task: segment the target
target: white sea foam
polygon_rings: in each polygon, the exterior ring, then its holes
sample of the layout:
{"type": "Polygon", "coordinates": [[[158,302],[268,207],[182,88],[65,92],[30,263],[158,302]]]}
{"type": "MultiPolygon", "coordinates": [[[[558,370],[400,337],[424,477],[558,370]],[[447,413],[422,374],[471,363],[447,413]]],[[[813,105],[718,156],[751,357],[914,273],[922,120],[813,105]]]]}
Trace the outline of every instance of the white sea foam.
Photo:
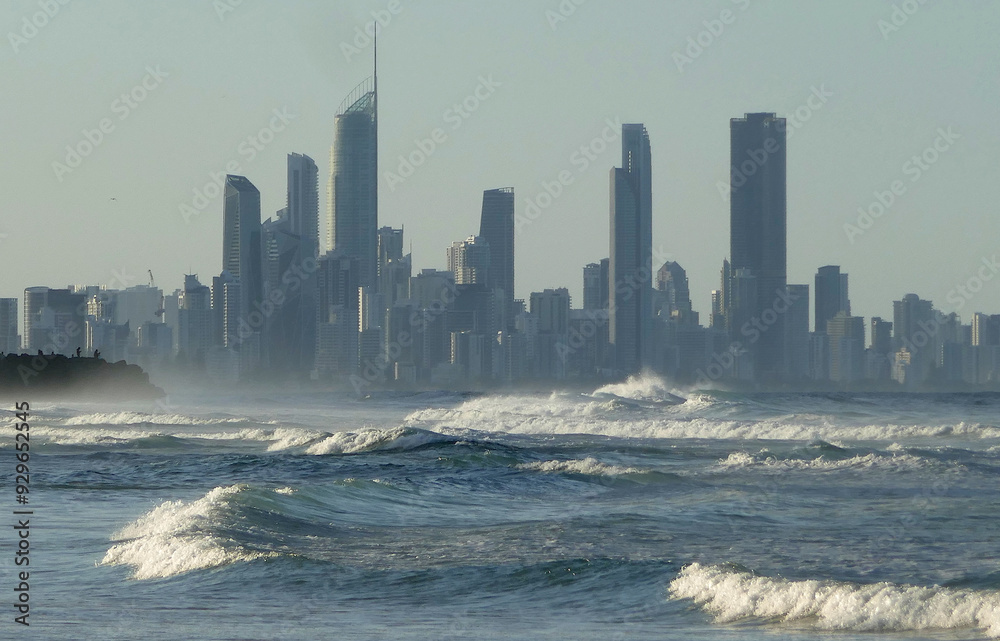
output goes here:
{"type": "Polygon", "coordinates": [[[131,411],[85,414],[67,419],[64,425],[134,425],[139,424],[162,425],[207,425],[246,422],[250,419],[240,418],[212,419],[195,417],[178,414],[153,414],[131,411]]]}
{"type": "Polygon", "coordinates": [[[859,631],[906,631],[936,629],[983,629],[992,637],[1000,637],[1000,593],[936,587],[919,587],[887,583],[863,584],[816,580],[798,581],[761,577],[719,566],[706,566],[696,563],[684,568],[669,586],[670,597],[677,599],[690,599],[714,615],[720,623],[749,618],[788,621],[805,621],[819,628],[859,631]]]}
{"type": "Polygon", "coordinates": [[[251,441],[270,442],[266,451],[281,451],[307,445],[328,434],[327,433],[298,428],[279,428],[274,429],[248,428],[235,431],[226,431],[192,434],[183,434],[184,438],[211,440],[251,441]]]}
{"type": "Polygon", "coordinates": [[[573,460],[555,460],[527,463],[517,465],[517,469],[554,473],[569,473],[598,476],[615,476],[631,474],[640,474],[644,471],[637,468],[616,466],[603,463],[591,457],[583,459],[573,460]]]}
{"type": "Polygon", "coordinates": [[[412,430],[402,427],[391,429],[382,429],[374,428],[353,432],[337,432],[312,445],[306,450],[306,454],[317,455],[340,454],[350,454],[377,449],[403,450],[417,447],[437,441],[440,437],[430,432],[412,430]]]}
{"type": "Polygon", "coordinates": [[[733,452],[725,459],[718,462],[717,467],[723,470],[758,469],[775,472],[816,470],[814,471],[834,471],[852,469],[880,469],[892,471],[902,471],[923,469],[929,465],[928,461],[919,457],[905,454],[886,456],[873,453],[837,460],[827,459],[822,456],[815,459],[781,459],[766,451],[755,454],[740,452],[733,452]]]}
{"type": "Polygon", "coordinates": [[[47,443],[55,445],[91,445],[95,444],[110,445],[121,445],[144,439],[166,436],[163,432],[146,430],[105,428],[88,428],[72,429],[45,427],[32,427],[33,438],[42,437],[47,443]]]}
{"type": "MultiPolygon", "coordinates": [[[[54,445],[121,445],[158,437],[171,437],[179,439],[195,439],[219,441],[255,441],[268,443],[267,451],[279,451],[306,445],[328,434],[300,428],[280,428],[268,429],[260,428],[232,429],[201,433],[193,433],[182,429],[188,424],[176,424],[176,429],[137,429],[124,422],[120,427],[91,427],[84,425],[77,427],[58,427],[40,426],[32,428],[32,435],[54,445]]],[[[162,426],[169,427],[169,423],[162,426]]]]}
{"type": "Polygon", "coordinates": [[[639,408],[630,412],[609,411],[606,403],[574,400],[555,395],[547,399],[535,396],[492,396],[473,399],[453,408],[417,410],[404,419],[404,424],[454,434],[467,430],[524,434],[589,434],[628,438],[716,439],[731,440],[781,440],[841,442],[854,441],[895,441],[910,438],[1000,439],[1000,427],[975,423],[933,425],[885,423],[879,424],[845,424],[832,418],[792,415],[754,420],[739,420],[712,418],[687,409],[682,405],[658,407],[654,409],[639,408]]]}
{"type": "Polygon", "coordinates": [[[594,391],[592,395],[611,394],[624,398],[636,400],[678,403],[684,402],[684,398],[680,397],[662,378],[650,373],[644,373],[629,377],[625,382],[605,385],[594,391]]]}
{"type": "Polygon", "coordinates": [[[191,571],[221,566],[240,561],[250,561],[272,555],[248,550],[239,545],[205,532],[217,524],[229,505],[229,499],[248,488],[239,486],[217,487],[201,498],[190,502],[178,501],[167,501],[115,533],[112,538],[121,541],[110,548],[101,562],[102,565],[131,565],[134,569],[134,579],[164,578],[191,571]]]}

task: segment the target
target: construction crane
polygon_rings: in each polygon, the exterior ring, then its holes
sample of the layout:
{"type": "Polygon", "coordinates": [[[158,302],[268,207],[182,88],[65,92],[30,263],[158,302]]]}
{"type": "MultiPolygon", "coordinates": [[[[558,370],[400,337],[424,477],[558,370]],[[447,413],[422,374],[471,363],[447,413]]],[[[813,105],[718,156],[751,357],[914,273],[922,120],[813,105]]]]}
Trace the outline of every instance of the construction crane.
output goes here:
{"type": "MultiPolygon", "coordinates": [[[[159,307],[153,314],[162,320],[163,315],[165,314],[164,297],[161,291],[159,307]]],[[[148,269],[149,279],[149,284],[151,288],[155,288],[155,281],[151,269],[148,269]]]]}

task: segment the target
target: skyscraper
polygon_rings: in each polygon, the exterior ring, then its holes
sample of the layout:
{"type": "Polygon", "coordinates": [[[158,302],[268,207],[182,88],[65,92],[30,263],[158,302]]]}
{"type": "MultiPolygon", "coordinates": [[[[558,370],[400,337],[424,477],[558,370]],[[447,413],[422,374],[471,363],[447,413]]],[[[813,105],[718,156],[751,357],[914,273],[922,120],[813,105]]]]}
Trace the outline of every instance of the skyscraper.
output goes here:
{"type": "Polygon", "coordinates": [[[497,305],[505,331],[513,329],[513,310],[515,274],[514,263],[514,191],[511,187],[485,191],[483,195],[480,230],[480,237],[488,244],[490,253],[490,269],[486,284],[492,291],[501,291],[503,298],[497,305]]]}
{"type": "Polygon", "coordinates": [[[377,240],[378,218],[377,186],[378,180],[377,125],[377,82],[374,76],[354,89],[341,106],[335,118],[335,137],[330,159],[329,198],[327,222],[327,248],[336,252],[343,259],[358,259],[358,286],[375,288],[377,284],[377,240]]]}
{"type": "Polygon", "coordinates": [[[785,313],[787,318],[785,329],[787,335],[786,344],[787,372],[791,379],[800,381],[809,375],[810,338],[809,331],[809,285],[788,284],[788,308],[785,313]]]}
{"type": "Polygon", "coordinates": [[[826,323],[843,310],[849,317],[851,312],[848,294],[848,274],[840,272],[840,266],[825,266],[819,268],[815,277],[815,296],[814,331],[821,333],[827,333],[826,323]]]}
{"type": "MultiPolygon", "coordinates": [[[[750,314],[751,318],[763,319],[766,310],[774,310],[786,294],[786,121],[772,113],[747,113],[744,118],[731,119],[731,179],[730,202],[731,242],[730,257],[733,271],[746,270],[757,279],[757,301],[750,314]]],[[[764,381],[784,376],[785,331],[783,314],[777,314],[773,323],[765,323],[767,328],[750,348],[754,356],[756,376],[764,381]]]]}
{"type": "Polygon", "coordinates": [[[0,352],[13,353],[20,351],[20,337],[18,334],[18,299],[14,298],[0,298],[0,352]]]}
{"type": "Polygon", "coordinates": [[[610,178],[610,243],[609,288],[611,296],[609,335],[617,371],[628,374],[639,371],[648,361],[652,345],[652,317],[651,154],[648,132],[642,124],[625,124],[622,128],[622,168],[612,168],[610,178]]]}
{"type": "Polygon", "coordinates": [[[77,346],[82,347],[86,339],[86,296],[71,289],[51,289],[47,287],[29,287],[24,290],[24,330],[23,341],[25,349],[31,352],[40,349],[46,352],[69,353],[77,346]]]}
{"type": "Polygon", "coordinates": [[[602,291],[607,291],[607,286],[606,281],[602,288],[602,271],[600,263],[590,263],[583,268],[583,309],[592,310],[599,310],[607,307],[607,300],[602,300],[602,291]]]}
{"type": "Polygon", "coordinates": [[[211,308],[211,289],[201,284],[196,275],[185,275],[184,287],[179,296],[177,317],[177,350],[195,363],[202,363],[212,346],[213,330],[213,312],[211,308]]]}
{"type": "Polygon", "coordinates": [[[482,237],[474,236],[462,241],[455,241],[447,250],[447,269],[454,274],[456,284],[461,285],[480,284],[488,287],[491,280],[490,275],[493,269],[491,262],[492,256],[491,247],[485,243],[482,237]]]}
{"type": "Polygon", "coordinates": [[[398,300],[408,298],[409,286],[409,279],[412,275],[411,256],[404,253],[404,229],[394,229],[390,227],[383,227],[378,230],[378,290],[383,297],[385,306],[390,309],[398,300]]]}
{"type": "Polygon", "coordinates": [[[666,261],[657,272],[656,279],[656,288],[663,293],[670,317],[685,325],[698,325],[698,314],[693,311],[686,271],[678,263],[671,261],[666,261]]]}
{"type": "Polygon", "coordinates": [[[827,334],[829,338],[830,352],[830,380],[837,382],[849,382],[861,379],[864,372],[864,364],[863,360],[865,335],[863,318],[850,316],[845,312],[841,311],[827,322],[827,334]]]}
{"type": "Polygon", "coordinates": [[[317,256],[319,251],[318,237],[319,233],[318,208],[318,170],[315,162],[308,156],[292,152],[287,158],[287,209],[291,233],[300,237],[305,245],[302,253],[306,256],[317,256]]]}
{"type": "Polygon", "coordinates": [[[229,327],[231,338],[233,330],[243,328],[244,339],[261,331],[264,319],[251,318],[250,314],[260,309],[264,292],[264,274],[262,262],[263,243],[260,210],[260,191],[244,176],[227,175],[225,189],[223,253],[223,270],[229,273],[239,284],[239,297],[236,309],[230,309],[227,315],[234,321],[232,314],[236,313],[236,327],[229,327]]]}

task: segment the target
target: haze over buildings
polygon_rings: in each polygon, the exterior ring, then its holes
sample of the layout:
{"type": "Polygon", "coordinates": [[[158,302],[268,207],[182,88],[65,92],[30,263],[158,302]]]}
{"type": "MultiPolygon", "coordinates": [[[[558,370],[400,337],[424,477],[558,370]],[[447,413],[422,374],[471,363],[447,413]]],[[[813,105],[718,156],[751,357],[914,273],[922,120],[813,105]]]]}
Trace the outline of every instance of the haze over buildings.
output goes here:
{"type": "MultiPolygon", "coordinates": [[[[412,6],[386,26],[379,46],[390,48],[389,99],[379,102],[374,76],[350,92],[339,79],[335,96],[292,79],[303,73],[301,65],[267,83],[273,95],[318,97],[314,111],[268,106],[264,127],[235,146],[237,162],[212,165],[210,189],[199,184],[174,223],[192,225],[182,243],[143,242],[143,264],[183,255],[191,267],[182,288],[166,294],[127,270],[119,277],[90,277],[86,260],[78,278],[109,284],[106,295],[95,284],[22,296],[22,341],[53,329],[67,314],[62,298],[84,296],[92,341],[153,360],[206,350],[197,322],[209,284],[213,348],[230,351],[207,359],[204,366],[241,373],[260,367],[309,375],[347,377],[372,365],[376,381],[513,381],[526,376],[615,378],[647,367],[673,377],[781,383],[793,372],[809,371],[815,380],[858,378],[857,361],[865,359],[864,377],[904,379],[903,364],[922,378],[992,370],[963,349],[974,348],[971,311],[997,308],[984,281],[976,292],[961,288],[980,267],[978,259],[945,277],[951,263],[932,269],[918,262],[925,226],[908,224],[923,211],[956,210],[936,194],[962,182],[968,193],[987,193],[991,180],[964,183],[990,164],[962,144],[972,130],[988,141],[997,129],[969,105],[938,119],[919,136],[871,117],[867,103],[846,99],[859,94],[886,101],[882,88],[823,66],[811,55],[785,57],[781,89],[757,90],[761,71],[731,81],[730,88],[756,88],[696,114],[687,95],[719,96],[720,59],[733,60],[758,8],[737,8],[740,19],[705,52],[678,63],[687,36],[677,33],[676,48],[659,57],[639,56],[630,69],[653,80],[628,85],[643,91],[578,95],[573,82],[608,77],[600,65],[569,79],[567,94],[577,98],[565,117],[544,101],[532,101],[532,129],[495,126],[523,116],[518,74],[477,70],[456,97],[418,87],[400,73],[401,47],[425,9],[412,6]],[[894,297],[902,304],[888,350],[880,323],[876,364],[856,354],[857,320],[886,312],[894,297]],[[870,149],[891,139],[916,154],[861,177],[874,152],[862,158],[840,146],[867,127],[880,127],[878,135],[864,136],[870,149]],[[562,304],[564,289],[570,302],[565,324],[539,324],[532,301],[545,310],[562,304]],[[386,173],[410,165],[402,184],[380,181],[380,144],[386,173]],[[912,290],[934,299],[946,313],[907,301],[912,290]],[[305,154],[321,157],[332,133],[328,173],[305,154]],[[412,325],[413,313],[423,319],[404,345],[397,328],[412,325]],[[526,134],[566,150],[552,157],[526,134]],[[318,176],[329,175],[321,221],[318,176]],[[811,278],[816,310],[810,334],[808,292],[811,278]],[[455,247],[449,277],[441,271],[449,244],[455,247]],[[380,129],[381,106],[389,110],[391,135],[380,129]],[[841,267],[853,274],[853,311],[841,267]],[[905,213],[906,252],[895,245],[905,213]],[[440,110],[421,111],[429,96],[440,99],[440,110]],[[549,347],[561,351],[559,368],[549,364],[549,347]],[[403,114],[413,114],[416,125],[400,129],[403,114]],[[947,318],[948,334],[927,330],[947,318]],[[684,91],[667,101],[664,84],[684,91]],[[216,257],[221,227],[224,257],[216,257]],[[423,247],[416,262],[409,247],[423,247]]],[[[552,25],[540,10],[545,54],[572,33],[596,30],[595,17],[619,20],[588,3],[569,22],[552,25]]],[[[117,147],[108,143],[59,181],[77,192],[107,187],[94,173],[117,147]]],[[[927,39],[919,23],[938,9],[925,6],[906,28],[883,35],[876,16],[869,26],[882,46],[908,49],[927,39]]],[[[163,79],[107,139],[118,140],[178,84],[163,79]]],[[[673,11],[668,29],[702,10],[698,5],[648,5],[650,17],[673,11]]],[[[337,71],[355,83],[375,50],[366,44],[337,71]]],[[[957,10],[962,25],[989,25],[994,15],[982,8],[957,10]]],[[[225,18],[238,33],[259,23],[260,8],[225,18]]],[[[102,225],[108,238],[89,243],[91,260],[104,260],[115,226],[102,225]]],[[[17,289],[43,282],[62,284],[44,264],[17,289]]],[[[526,17],[524,6],[497,10],[498,24],[526,17]]],[[[196,161],[206,148],[188,142],[183,154],[161,154],[196,161]]],[[[645,24],[634,28],[637,46],[653,41],[645,24]]],[[[184,268],[155,272],[177,284],[184,268]]],[[[858,27],[833,20],[828,28],[842,34],[858,27]]],[[[145,234],[175,240],[151,223],[145,234]]],[[[294,7],[280,16],[288,24],[298,24],[294,7]]],[[[224,159],[229,147],[218,142],[210,152],[224,159]]],[[[208,112],[201,117],[224,128],[226,120],[208,112]]],[[[119,206],[116,196],[103,199],[102,210],[119,206]]],[[[797,23],[803,19],[794,11],[777,19],[797,23]]],[[[990,236],[987,217],[974,238],[990,236]]],[[[480,67],[508,60],[482,56],[480,67]]],[[[307,38],[295,42],[308,49],[320,41],[307,38]]]]}

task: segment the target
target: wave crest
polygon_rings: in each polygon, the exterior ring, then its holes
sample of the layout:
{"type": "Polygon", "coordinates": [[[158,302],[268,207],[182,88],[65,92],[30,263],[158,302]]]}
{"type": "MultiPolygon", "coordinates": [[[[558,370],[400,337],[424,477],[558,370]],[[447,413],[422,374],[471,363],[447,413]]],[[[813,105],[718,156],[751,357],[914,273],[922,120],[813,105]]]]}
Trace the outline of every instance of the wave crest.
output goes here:
{"type": "Polygon", "coordinates": [[[109,548],[100,565],[128,565],[134,567],[133,578],[138,579],[166,578],[187,572],[264,558],[276,554],[251,551],[231,541],[211,534],[211,529],[219,524],[228,509],[230,499],[246,489],[247,485],[216,487],[202,498],[189,502],[168,500],[114,534],[112,539],[122,541],[109,548]]]}
{"type": "Polygon", "coordinates": [[[241,418],[211,419],[198,418],[180,414],[153,414],[131,411],[86,414],[69,418],[65,422],[66,426],[87,425],[208,425],[249,422],[249,419],[241,418]]]}
{"type": "Polygon", "coordinates": [[[306,453],[312,455],[345,454],[353,454],[378,449],[401,450],[412,449],[442,440],[442,436],[431,432],[402,427],[391,429],[381,429],[373,428],[356,432],[341,432],[335,433],[312,445],[306,449],[306,453]]]}
{"type": "Polygon", "coordinates": [[[717,467],[726,470],[759,469],[776,472],[797,471],[835,471],[851,469],[882,469],[892,471],[902,471],[924,469],[929,463],[919,457],[907,454],[888,456],[871,453],[838,460],[825,458],[821,456],[814,459],[780,459],[763,449],[758,455],[740,451],[731,453],[727,458],[718,462],[717,467]]]}
{"type": "Polygon", "coordinates": [[[625,382],[605,385],[594,391],[592,396],[612,395],[631,400],[676,403],[684,403],[685,399],[675,394],[673,389],[661,378],[651,373],[643,373],[636,375],[630,376],[625,382]]]}
{"type": "Polygon", "coordinates": [[[569,473],[596,476],[616,476],[632,474],[640,474],[644,471],[637,468],[616,466],[603,463],[592,457],[577,460],[555,460],[526,463],[517,465],[517,469],[554,473],[569,473]]]}
{"type": "Polygon", "coordinates": [[[750,573],[719,566],[705,566],[695,563],[684,568],[669,586],[670,597],[676,599],[689,599],[713,614],[720,623],[750,618],[790,621],[811,619],[818,628],[860,631],[900,631],[971,628],[986,630],[991,637],[1000,637],[1000,594],[961,589],[910,586],[887,583],[863,584],[816,580],[796,581],[756,576],[750,573]]]}

